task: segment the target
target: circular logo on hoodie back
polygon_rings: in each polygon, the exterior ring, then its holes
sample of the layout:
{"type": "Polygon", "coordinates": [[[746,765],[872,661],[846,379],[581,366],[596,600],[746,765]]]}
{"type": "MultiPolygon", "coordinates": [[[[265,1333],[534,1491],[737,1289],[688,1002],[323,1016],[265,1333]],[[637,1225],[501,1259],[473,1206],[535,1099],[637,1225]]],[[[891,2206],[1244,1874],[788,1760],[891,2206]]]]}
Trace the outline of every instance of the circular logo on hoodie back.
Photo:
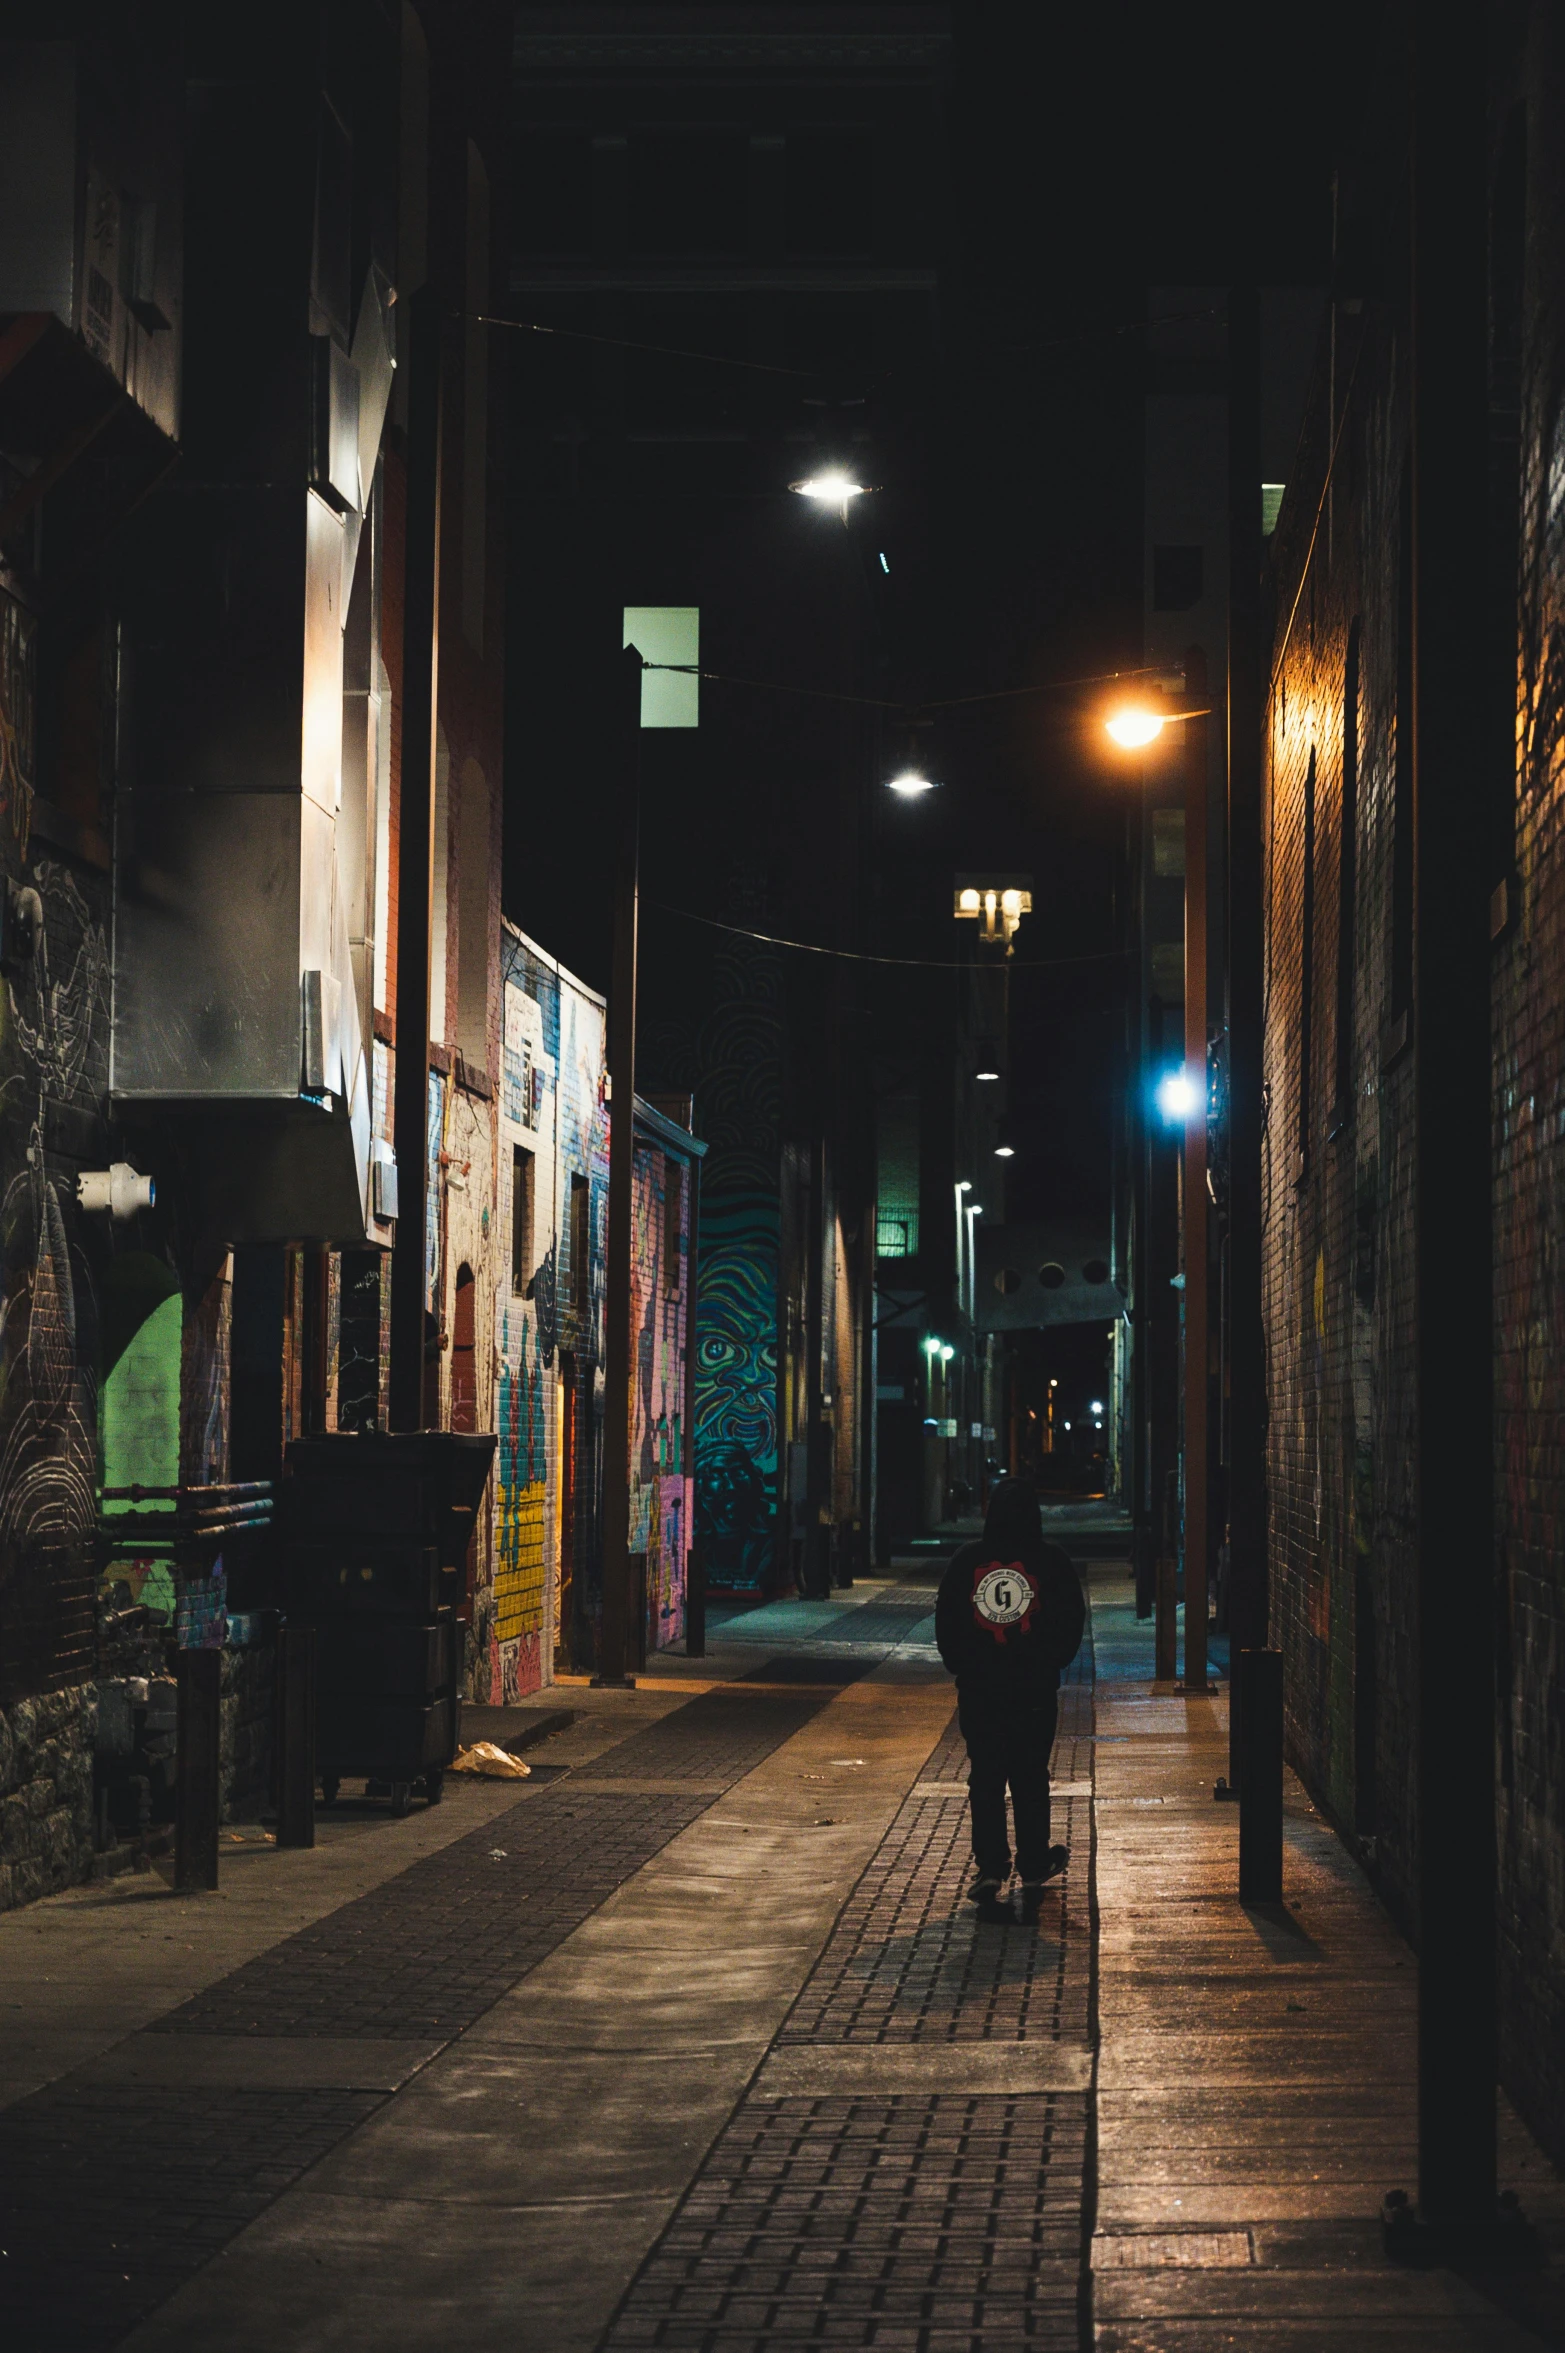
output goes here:
{"type": "Polygon", "coordinates": [[[985,1572],[974,1589],[973,1601],[976,1612],[988,1623],[997,1626],[1014,1625],[1026,1616],[1032,1605],[1034,1597],[1030,1582],[1019,1566],[996,1565],[985,1572]]]}

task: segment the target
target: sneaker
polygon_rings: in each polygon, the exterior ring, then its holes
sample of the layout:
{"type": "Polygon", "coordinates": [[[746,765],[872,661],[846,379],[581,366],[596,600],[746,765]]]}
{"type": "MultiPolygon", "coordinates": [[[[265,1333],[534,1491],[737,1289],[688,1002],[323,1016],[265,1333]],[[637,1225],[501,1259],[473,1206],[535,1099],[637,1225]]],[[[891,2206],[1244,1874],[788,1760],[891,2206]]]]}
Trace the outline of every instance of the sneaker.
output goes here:
{"type": "Polygon", "coordinates": [[[1062,1874],[1068,1864],[1068,1849],[1062,1845],[1050,1847],[1044,1873],[1039,1880],[1022,1882],[1022,1917],[1024,1922],[1035,1923],[1040,1915],[1041,1898],[1045,1885],[1062,1874]]]}
{"type": "Polygon", "coordinates": [[[997,1902],[1001,1891],[1007,1882],[996,1876],[980,1874],[973,1879],[966,1892],[966,1900],[980,1906],[997,1902]]]}

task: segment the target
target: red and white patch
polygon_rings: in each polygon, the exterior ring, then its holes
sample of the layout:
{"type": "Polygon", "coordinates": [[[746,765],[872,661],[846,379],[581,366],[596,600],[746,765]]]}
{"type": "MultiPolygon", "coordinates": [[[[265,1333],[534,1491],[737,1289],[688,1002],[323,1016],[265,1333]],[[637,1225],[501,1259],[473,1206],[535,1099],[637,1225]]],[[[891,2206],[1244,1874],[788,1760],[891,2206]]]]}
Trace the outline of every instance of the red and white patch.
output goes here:
{"type": "Polygon", "coordinates": [[[1038,1600],[1037,1586],[1022,1563],[980,1563],[975,1572],[972,1605],[976,1618],[1002,1643],[1013,1628],[1027,1629],[1038,1600]]]}

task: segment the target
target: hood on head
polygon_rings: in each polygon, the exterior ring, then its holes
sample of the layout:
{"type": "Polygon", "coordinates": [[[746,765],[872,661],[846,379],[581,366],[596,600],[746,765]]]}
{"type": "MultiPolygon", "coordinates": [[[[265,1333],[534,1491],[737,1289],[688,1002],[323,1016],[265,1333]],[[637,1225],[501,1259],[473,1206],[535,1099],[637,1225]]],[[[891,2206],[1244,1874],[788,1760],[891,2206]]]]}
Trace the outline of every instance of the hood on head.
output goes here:
{"type": "Polygon", "coordinates": [[[1015,1475],[1001,1478],[991,1492],[984,1528],[983,1545],[991,1558],[1016,1559],[1028,1551],[1036,1552],[1042,1542],[1041,1514],[1036,1492],[1031,1482],[1015,1475]]]}

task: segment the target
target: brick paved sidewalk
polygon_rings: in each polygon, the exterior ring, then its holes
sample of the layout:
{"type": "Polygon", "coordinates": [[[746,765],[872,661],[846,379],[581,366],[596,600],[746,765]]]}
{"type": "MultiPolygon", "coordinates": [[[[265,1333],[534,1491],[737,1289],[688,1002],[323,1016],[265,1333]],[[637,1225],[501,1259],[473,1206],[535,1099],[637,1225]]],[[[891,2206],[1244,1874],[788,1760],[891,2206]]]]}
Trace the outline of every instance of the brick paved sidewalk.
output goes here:
{"type": "Polygon", "coordinates": [[[637,1871],[906,1636],[930,1608],[926,1588],[891,1588],[860,1614],[868,1638],[850,1657],[762,1659],[743,1682],[710,1689],[597,1756],[581,1776],[529,1787],[510,1807],[242,1966],[156,2021],[135,2043],[169,2055],[162,2081],[109,2080],[98,2062],[14,2103],[0,2119],[0,2343],[14,2353],[100,2353],[120,2340],[388,2099],[409,2071],[466,2031],[637,1871]],[[211,2053],[225,2043],[254,2045],[256,2082],[212,2081],[211,2053]],[[324,2084],[297,2080],[312,2042],[325,2055],[324,2084]],[[279,2049],[294,2077],[273,2087],[264,2080],[279,2049]],[[341,2059],[356,2044],[364,2062],[341,2059]]]}
{"type": "Polygon", "coordinates": [[[1409,2270],[1384,2258],[1377,2219],[1386,2191],[1416,2184],[1416,1959],[1374,1897],[1361,1871],[1290,1774],[1286,1807],[1284,1905],[1241,1907],[1237,1901],[1237,1809],[1213,1802],[1213,1783],[1228,1767],[1226,1703],[1151,1684],[1151,1627],[1136,1625],[1128,1578],[1106,1566],[1091,1581],[1096,1657],[1099,2052],[1092,2344],[1098,2353],[1360,2353],[1514,2353],[1565,2341],[1565,2190],[1501,2099],[1501,2171],[1554,2251],[1549,2269],[1508,2281],[1409,2270]]]}
{"type": "MultiPolygon", "coordinates": [[[[937,1747],[856,1887],[761,2069],[627,2295],[605,2341],[606,2353],[776,2353],[786,2348],[873,2348],[875,2353],[993,2353],[1023,2345],[1074,2351],[1081,2342],[1090,2087],[1090,1808],[1082,1796],[1061,1798],[1057,1834],[1072,1845],[1071,1867],[1048,1896],[1037,1929],[981,1925],[962,1895],[971,1868],[963,1749],[954,1724],[937,1747]],[[804,2076],[809,2094],[787,2091],[804,2076]]],[[[1085,1653],[1063,1695],[1054,1780],[1078,1789],[1091,1746],[1091,1652],[1085,1653]]]]}

